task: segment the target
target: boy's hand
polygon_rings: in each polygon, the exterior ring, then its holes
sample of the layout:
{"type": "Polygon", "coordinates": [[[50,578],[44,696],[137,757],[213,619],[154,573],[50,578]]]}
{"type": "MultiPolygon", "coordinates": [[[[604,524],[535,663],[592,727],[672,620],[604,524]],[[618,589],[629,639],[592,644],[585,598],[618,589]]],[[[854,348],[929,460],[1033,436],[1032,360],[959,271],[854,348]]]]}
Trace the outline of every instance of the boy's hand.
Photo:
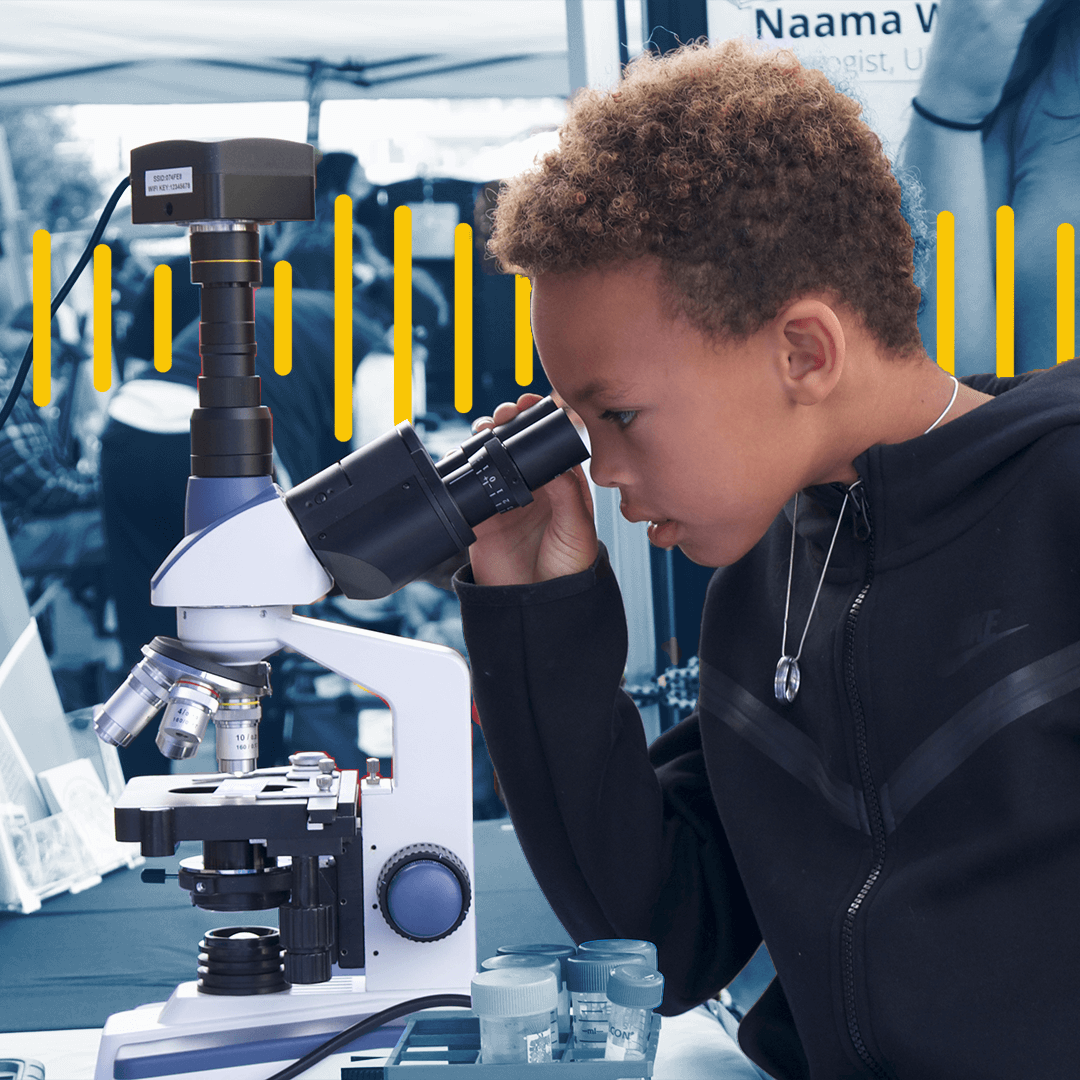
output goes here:
{"type": "MultiPolygon", "coordinates": [[[[593,519],[593,507],[587,481],[580,465],[533,492],[533,502],[480,523],[474,529],[477,539],[469,550],[474,580],[481,585],[530,584],[576,573],[591,567],[598,553],[598,542],[593,519]]],[[[495,409],[492,423],[481,423],[480,428],[502,425],[542,398],[539,394],[522,394],[516,403],[502,403],[495,409]]]]}

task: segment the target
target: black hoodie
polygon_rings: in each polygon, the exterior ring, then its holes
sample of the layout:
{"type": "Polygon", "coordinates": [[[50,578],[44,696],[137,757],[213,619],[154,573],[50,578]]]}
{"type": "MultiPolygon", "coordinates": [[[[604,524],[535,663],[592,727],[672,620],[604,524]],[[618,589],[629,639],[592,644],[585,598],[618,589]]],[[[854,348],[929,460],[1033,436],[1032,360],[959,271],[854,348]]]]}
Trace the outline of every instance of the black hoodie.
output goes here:
{"type": "MultiPolygon", "coordinates": [[[[681,1013],[727,985],[764,937],[779,975],[739,1029],[748,1055],[778,1078],[894,1077],[898,1080],[1073,1080],[1080,1072],[1080,365],[1080,361],[1009,381],[981,375],[964,380],[996,399],[918,439],[869,449],[854,462],[861,481],[848,505],[800,661],[803,685],[791,706],[774,698],[791,548],[791,505],[746,557],[713,575],[702,620],[700,698],[694,714],[648,746],[634,706],[620,690],[627,635],[618,588],[604,555],[586,572],[533,586],[478,587],[464,570],[458,581],[477,704],[490,753],[526,856],[549,901],[574,939],[629,937],[655,940],[666,981],[664,1014],[681,1013]]],[[[788,645],[800,638],[845,489],[835,485],[809,489],[799,500],[788,645]]]]}

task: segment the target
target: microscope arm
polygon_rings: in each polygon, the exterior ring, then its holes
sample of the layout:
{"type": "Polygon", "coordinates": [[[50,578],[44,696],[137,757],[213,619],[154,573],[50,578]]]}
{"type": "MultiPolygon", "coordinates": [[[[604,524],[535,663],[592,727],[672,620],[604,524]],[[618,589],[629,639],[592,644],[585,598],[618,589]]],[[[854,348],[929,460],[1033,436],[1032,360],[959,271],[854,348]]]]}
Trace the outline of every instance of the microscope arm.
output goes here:
{"type": "MultiPolygon", "coordinates": [[[[451,853],[466,867],[472,867],[472,776],[469,671],[461,655],[446,647],[294,615],[287,607],[183,609],[179,621],[186,645],[206,655],[268,655],[279,647],[289,647],[384,698],[393,712],[393,778],[360,781],[363,846],[364,911],[384,907],[379,885],[398,854],[417,856],[419,847],[451,853]]],[[[462,972],[475,963],[475,935],[471,918],[436,951],[422,944],[408,943],[381,917],[366,922],[367,980],[368,989],[460,987],[462,972]]]]}
{"type": "MultiPolygon", "coordinates": [[[[291,615],[273,618],[271,626],[280,641],[384,698],[391,705],[393,725],[393,779],[374,784],[361,781],[361,812],[363,824],[365,912],[381,902],[379,884],[393,854],[405,851],[418,842],[454,853],[464,866],[472,868],[472,775],[469,671],[463,659],[450,648],[291,615]]],[[[404,942],[383,918],[367,920],[366,936],[368,989],[398,986],[420,989],[459,986],[462,972],[475,964],[475,923],[472,918],[436,952],[428,945],[404,942]]]]}

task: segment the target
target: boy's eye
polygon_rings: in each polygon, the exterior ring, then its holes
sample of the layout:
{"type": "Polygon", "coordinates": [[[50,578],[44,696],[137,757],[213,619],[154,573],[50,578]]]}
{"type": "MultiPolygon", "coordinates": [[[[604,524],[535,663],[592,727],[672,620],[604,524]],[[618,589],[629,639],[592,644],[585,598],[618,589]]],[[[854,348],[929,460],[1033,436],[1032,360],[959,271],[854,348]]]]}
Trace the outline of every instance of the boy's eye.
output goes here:
{"type": "Polygon", "coordinates": [[[633,420],[637,414],[637,410],[606,410],[600,414],[600,419],[615,423],[621,428],[626,428],[633,420]]]}

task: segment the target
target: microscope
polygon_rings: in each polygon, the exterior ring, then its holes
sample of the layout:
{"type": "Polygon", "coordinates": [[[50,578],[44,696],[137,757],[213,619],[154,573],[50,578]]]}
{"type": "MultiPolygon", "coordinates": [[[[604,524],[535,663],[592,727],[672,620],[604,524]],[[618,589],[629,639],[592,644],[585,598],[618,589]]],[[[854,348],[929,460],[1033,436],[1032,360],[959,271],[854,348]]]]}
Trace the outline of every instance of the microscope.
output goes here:
{"type": "Polygon", "coordinates": [[[428,992],[468,994],[476,963],[473,875],[470,685],[466,664],[452,649],[296,615],[293,606],[311,604],[335,588],[356,599],[382,598],[469,547],[478,522],[532,501],[532,491],[588,456],[572,422],[549,398],[434,462],[408,421],[286,492],[272,476],[272,421],[255,374],[254,290],[260,282],[259,223],[314,218],[314,148],[281,140],[240,139],[220,142],[167,141],[138,148],[131,155],[132,223],[171,222],[189,227],[192,282],[201,285],[199,406],[193,411],[184,536],[151,580],[151,603],[177,609],[177,637],[157,637],[143,648],[144,657],[94,717],[98,737],[117,746],[128,745],[161,709],[157,747],[172,760],[192,757],[213,721],[218,773],[132,778],[115,808],[116,835],[150,856],[172,856],[180,840],[201,840],[202,856],[182,861],[178,878],[196,906],[229,915],[237,924],[209,932],[199,944],[198,980],[181,984],[169,999],[108,1018],[94,1077],[158,1077],[192,1073],[228,1080],[266,1076],[266,1063],[297,1058],[355,1021],[428,992]],[[372,757],[363,776],[316,750],[292,754],[288,767],[257,768],[260,700],[270,693],[268,655],[291,648],[387,700],[393,714],[393,766],[387,778],[372,757]],[[277,907],[279,928],[258,925],[246,913],[277,907]]]}

